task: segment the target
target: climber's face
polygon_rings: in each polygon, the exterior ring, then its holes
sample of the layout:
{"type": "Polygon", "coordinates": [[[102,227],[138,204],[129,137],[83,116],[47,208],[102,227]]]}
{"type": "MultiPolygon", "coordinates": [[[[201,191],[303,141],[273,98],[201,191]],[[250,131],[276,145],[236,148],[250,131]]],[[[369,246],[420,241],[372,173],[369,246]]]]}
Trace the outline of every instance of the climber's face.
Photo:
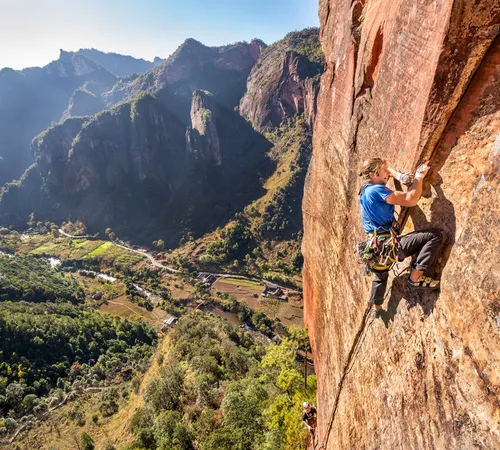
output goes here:
{"type": "Polygon", "coordinates": [[[388,182],[389,176],[389,172],[387,168],[387,164],[385,164],[379,168],[378,173],[378,174],[374,173],[370,173],[369,175],[372,183],[375,184],[380,184],[384,185],[388,182]]]}

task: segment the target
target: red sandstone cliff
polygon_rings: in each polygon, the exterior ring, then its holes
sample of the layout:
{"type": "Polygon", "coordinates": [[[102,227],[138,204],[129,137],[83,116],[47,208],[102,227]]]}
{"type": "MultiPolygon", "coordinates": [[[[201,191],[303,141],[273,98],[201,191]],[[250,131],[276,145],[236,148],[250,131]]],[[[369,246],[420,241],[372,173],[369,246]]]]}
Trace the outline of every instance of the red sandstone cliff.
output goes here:
{"type": "MultiPolygon", "coordinates": [[[[500,298],[499,239],[500,99],[500,0],[404,0],[382,1],[320,0],[321,40],[327,68],[322,78],[315,124],[313,157],[307,179],[303,203],[304,225],[304,269],[305,317],[314,349],[318,383],[319,438],[317,448],[340,449],[500,448],[500,298]],[[353,246],[362,238],[356,171],[360,161],[371,155],[383,155],[401,169],[412,170],[420,160],[432,157],[433,170],[427,181],[427,194],[411,212],[405,231],[430,225],[442,226],[450,237],[442,259],[442,286],[440,294],[415,294],[404,287],[404,273],[389,280],[392,287],[385,302],[383,318],[367,322],[355,352],[349,353],[362,321],[371,282],[354,259],[353,246]],[[337,384],[346,373],[341,389],[337,384]],[[444,181],[438,184],[438,171],[444,181]]],[[[399,264],[398,273],[407,265],[399,264]]]]}

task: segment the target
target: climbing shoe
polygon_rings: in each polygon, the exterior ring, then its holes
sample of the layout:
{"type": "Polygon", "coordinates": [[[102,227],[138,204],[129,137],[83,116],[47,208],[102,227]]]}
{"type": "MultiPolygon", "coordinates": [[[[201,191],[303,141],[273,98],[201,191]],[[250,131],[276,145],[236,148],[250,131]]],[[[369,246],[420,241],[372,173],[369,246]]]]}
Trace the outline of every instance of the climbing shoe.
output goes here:
{"type": "Polygon", "coordinates": [[[382,310],[372,309],[370,311],[370,317],[374,319],[380,318],[382,313],[382,310]]]}
{"type": "Polygon", "coordinates": [[[440,282],[440,281],[432,278],[421,275],[417,281],[412,281],[410,277],[409,279],[408,277],[407,282],[410,287],[417,288],[435,289],[439,288],[440,282]]]}

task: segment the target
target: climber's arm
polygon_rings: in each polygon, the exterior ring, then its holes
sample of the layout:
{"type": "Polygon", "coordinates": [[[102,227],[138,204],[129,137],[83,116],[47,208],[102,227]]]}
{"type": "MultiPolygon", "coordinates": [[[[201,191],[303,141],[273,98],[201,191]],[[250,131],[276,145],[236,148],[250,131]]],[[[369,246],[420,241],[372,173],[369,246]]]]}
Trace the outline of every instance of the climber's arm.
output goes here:
{"type": "Polygon", "coordinates": [[[395,191],[386,197],[386,202],[392,205],[398,205],[407,207],[411,207],[416,205],[421,196],[422,192],[423,180],[430,167],[426,164],[422,164],[417,171],[412,185],[406,192],[395,191]]]}

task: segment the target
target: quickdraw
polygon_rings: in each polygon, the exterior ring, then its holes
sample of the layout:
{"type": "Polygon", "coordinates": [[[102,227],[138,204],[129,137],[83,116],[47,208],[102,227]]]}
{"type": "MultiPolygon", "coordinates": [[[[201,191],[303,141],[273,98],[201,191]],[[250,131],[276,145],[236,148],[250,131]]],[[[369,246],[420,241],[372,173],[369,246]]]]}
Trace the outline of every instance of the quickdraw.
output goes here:
{"type": "Polygon", "coordinates": [[[382,271],[389,270],[397,260],[397,234],[395,230],[391,228],[387,234],[387,232],[381,233],[374,232],[368,234],[369,238],[365,241],[361,242],[357,244],[355,252],[357,255],[360,263],[364,264],[366,273],[373,271],[382,271]]]}

